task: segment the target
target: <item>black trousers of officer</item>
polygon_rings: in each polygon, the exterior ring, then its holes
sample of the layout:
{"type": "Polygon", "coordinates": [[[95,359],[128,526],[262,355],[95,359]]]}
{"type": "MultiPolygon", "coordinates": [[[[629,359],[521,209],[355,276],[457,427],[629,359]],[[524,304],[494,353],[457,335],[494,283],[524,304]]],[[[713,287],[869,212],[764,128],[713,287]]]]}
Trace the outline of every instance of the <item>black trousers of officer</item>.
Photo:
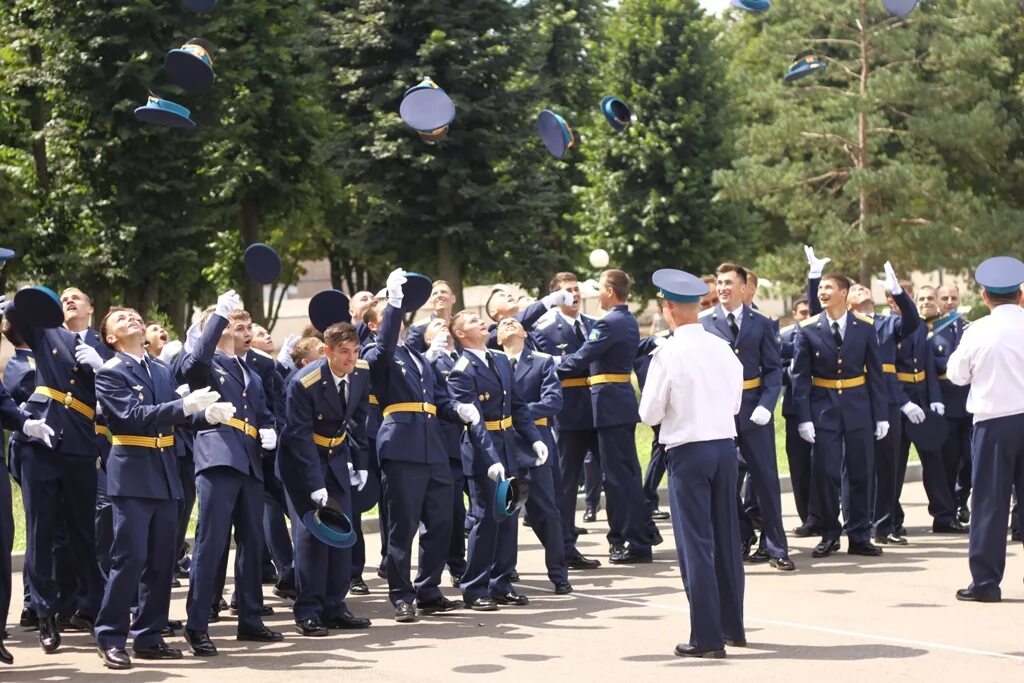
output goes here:
{"type": "Polygon", "coordinates": [[[951,468],[955,462],[955,469],[950,480],[954,482],[954,499],[957,507],[966,507],[971,491],[972,466],[971,447],[971,437],[973,430],[973,416],[947,418],[949,433],[944,448],[943,461],[951,468]]]}
{"type": "MultiPolygon", "coordinates": [[[[554,478],[555,465],[549,462],[545,466],[528,468],[521,474],[530,482],[530,494],[524,506],[533,530],[545,550],[545,564],[549,579],[555,584],[568,582],[568,575],[565,552],[565,547],[562,535],[562,520],[556,504],[556,492],[554,478]]],[[[550,453],[549,458],[554,457],[556,453],[550,453]]],[[[514,519],[505,523],[517,523],[514,519]]]]}
{"type": "Polygon", "coordinates": [[[874,456],[873,446],[874,436],[871,427],[839,432],[817,429],[812,451],[812,474],[817,490],[817,503],[821,518],[822,539],[828,541],[837,541],[845,529],[851,543],[861,544],[871,541],[870,506],[870,487],[873,474],[874,456]],[[845,527],[839,523],[839,497],[836,490],[842,491],[842,505],[846,521],[845,527]]]}
{"type": "Polygon", "coordinates": [[[603,486],[603,478],[601,464],[598,453],[592,451],[587,454],[584,459],[583,474],[583,481],[585,505],[589,508],[596,510],[600,507],[600,498],[603,486]]]}
{"type": "MultiPolygon", "coordinates": [[[[12,594],[12,556],[15,530],[12,509],[12,490],[9,477],[6,472],[0,472],[0,619],[0,625],[6,625],[12,594]]],[[[0,633],[0,642],[4,639],[0,633]]]]}
{"type": "Polygon", "coordinates": [[[107,479],[105,470],[101,469],[97,471],[97,492],[95,514],[96,558],[104,581],[106,581],[111,565],[111,556],[114,539],[114,526],[112,502],[107,493],[107,479]]]}
{"type": "Polygon", "coordinates": [[[972,440],[974,501],[969,539],[969,565],[972,578],[971,589],[977,594],[988,597],[999,597],[1006,561],[1006,524],[1010,506],[1012,488],[1016,488],[1018,500],[1024,490],[1024,413],[981,421],[975,424],[972,440]]]}
{"type": "Polygon", "coordinates": [[[29,539],[25,565],[33,591],[33,609],[40,618],[55,616],[58,600],[58,585],[54,577],[54,531],[58,523],[63,523],[71,556],[69,569],[77,578],[76,609],[93,618],[99,608],[103,593],[103,582],[96,559],[95,525],[94,521],[97,486],[95,457],[66,456],[37,443],[26,444],[21,462],[23,499],[26,513],[26,534],[29,539]]]}
{"type": "Polygon", "coordinates": [[[495,504],[496,484],[485,474],[477,474],[468,478],[473,495],[482,503],[483,511],[470,533],[467,545],[467,566],[460,585],[464,598],[467,603],[479,598],[505,594],[514,590],[510,578],[516,563],[519,524],[518,513],[512,518],[495,519],[495,504]]]}
{"type": "MultiPolygon", "coordinates": [[[[782,521],[781,502],[781,493],[774,444],[774,419],[767,424],[738,432],[737,443],[740,454],[750,475],[749,484],[760,508],[762,523],[762,543],[771,557],[778,558],[788,557],[788,545],[782,521]]],[[[753,534],[752,526],[748,529],[741,528],[741,535],[747,532],[747,539],[753,534]]],[[[750,524],[748,516],[743,512],[742,517],[750,524]]],[[[736,504],[743,505],[739,498],[736,504]]]]}
{"type": "Polygon", "coordinates": [[[225,466],[207,468],[196,475],[196,486],[199,505],[199,523],[197,527],[187,604],[188,621],[186,629],[207,632],[211,606],[215,604],[221,564],[230,543],[230,530],[233,523],[238,544],[235,581],[238,604],[238,625],[240,630],[257,630],[261,628],[262,590],[261,581],[263,537],[261,524],[264,495],[263,484],[256,477],[225,466]]]}
{"type": "Polygon", "coordinates": [[[812,485],[811,468],[811,458],[812,444],[800,437],[798,429],[799,419],[795,416],[785,417],[786,434],[785,439],[785,445],[789,467],[794,499],[798,515],[802,523],[806,524],[809,516],[812,485]]]}
{"type": "Polygon", "coordinates": [[[609,544],[627,542],[630,549],[641,555],[649,553],[656,529],[644,500],[640,469],[635,443],[635,423],[600,428],[596,429],[602,470],[606,487],[607,512],[610,530],[608,534],[609,544]]]}
{"type": "Polygon", "coordinates": [[[267,554],[278,572],[278,582],[286,586],[292,585],[294,581],[294,567],[293,542],[288,530],[288,525],[285,519],[288,512],[288,505],[283,485],[275,474],[275,457],[264,450],[263,465],[264,487],[265,494],[262,521],[265,547],[263,573],[266,569],[267,554]]]}
{"type": "Polygon", "coordinates": [[[179,514],[175,550],[177,559],[185,548],[185,541],[196,497],[195,466],[192,457],[179,457],[176,460],[183,488],[183,497],[179,504],[179,514]]]}
{"type": "MultiPolygon", "coordinates": [[[[378,523],[380,535],[380,550],[381,556],[379,567],[383,569],[388,546],[389,514],[383,483],[380,485],[380,497],[378,503],[378,523]]],[[[369,448],[369,476],[376,476],[378,480],[382,482],[382,471],[377,453],[376,438],[368,438],[369,448]]]]}
{"type": "Polygon", "coordinates": [[[596,430],[574,430],[558,429],[559,473],[560,486],[558,492],[558,508],[561,514],[566,557],[571,559],[581,554],[576,548],[575,522],[576,518],[577,486],[588,451],[600,455],[596,430]]]}
{"type": "Polygon", "coordinates": [[[449,574],[453,577],[462,577],[466,570],[466,540],[463,523],[466,515],[466,508],[463,490],[465,485],[465,480],[461,460],[449,458],[449,463],[453,481],[452,496],[452,525],[446,564],[449,574]]]}
{"type": "Polygon", "coordinates": [[[694,647],[717,649],[724,647],[723,637],[741,641],[745,640],[743,620],[744,571],[740,551],[741,546],[736,501],[738,466],[732,438],[686,444],[668,450],[669,489],[674,527],[677,531],[676,544],[683,581],[688,590],[691,630],[689,642],[694,647]]]}
{"type": "Polygon", "coordinates": [[[653,429],[653,436],[651,448],[651,456],[644,474],[643,487],[645,501],[649,512],[653,512],[659,508],[660,503],[658,489],[666,472],[666,453],[665,448],[659,441],[660,425],[655,425],[653,429]]]}
{"type": "Polygon", "coordinates": [[[130,631],[136,648],[149,648],[164,642],[161,633],[167,625],[176,548],[168,541],[177,529],[179,502],[173,499],[150,499],[116,496],[111,498],[113,533],[110,568],[102,605],[96,618],[95,633],[97,645],[103,649],[124,648],[130,631]]]}
{"type": "MultiPolygon", "coordinates": [[[[928,510],[936,525],[944,525],[954,521],[956,514],[956,507],[953,498],[954,481],[947,479],[949,468],[943,463],[943,450],[927,451],[918,448],[918,454],[922,467],[922,479],[929,503],[928,510]]],[[[911,440],[907,432],[907,418],[904,416],[903,431],[897,463],[897,471],[894,522],[897,528],[904,527],[905,513],[899,501],[901,496],[908,463],[911,440]]]]}
{"type": "Polygon", "coordinates": [[[437,602],[443,597],[439,586],[450,542],[452,502],[452,479],[449,463],[415,463],[406,461],[388,460],[382,463],[382,482],[389,520],[386,555],[384,561],[389,587],[389,597],[393,605],[399,602],[426,604],[437,602]],[[415,582],[410,581],[412,546],[421,522],[425,528],[419,539],[419,569],[415,582]]]}
{"type": "Polygon", "coordinates": [[[895,522],[895,513],[897,502],[897,483],[899,472],[900,449],[903,436],[903,416],[897,403],[888,403],[888,418],[890,429],[885,438],[874,442],[875,462],[875,475],[872,481],[872,502],[871,523],[874,536],[883,537],[895,532],[898,526],[895,522]]]}

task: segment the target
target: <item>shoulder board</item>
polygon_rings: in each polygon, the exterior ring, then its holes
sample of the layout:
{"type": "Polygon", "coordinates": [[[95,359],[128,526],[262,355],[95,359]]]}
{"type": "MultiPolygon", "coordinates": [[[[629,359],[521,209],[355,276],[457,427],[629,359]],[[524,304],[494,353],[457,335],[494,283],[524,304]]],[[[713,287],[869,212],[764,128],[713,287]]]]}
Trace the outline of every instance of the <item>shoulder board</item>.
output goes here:
{"type": "Polygon", "coordinates": [[[31,369],[34,370],[36,369],[36,362],[34,358],[35,357],[29,357],[28,360],[28,364],[31,369]]]}
{"type": "Polygon", "coordinates": [[[780,334],[784,334],[787,333],[796,328],[796,322],[778,330],[780,334]]]}
{"type": "Polygon", "coordinates": [[[121,359],[115,356],[111,358],[104,363],[102,367],[107,368],[112,368],[116,367],[122,363],[121,359]]]}
{"type": "Polygon", "coordinates": [[[748,306],[748,310],[753,313],[758,315],[769,320],[772,318],[758,309],[749,307],[748,306]]]}
{"type": "Polygon", "coordinates": [[[369,369],[368,361],[364,359],[358,359],[354,367],[364,369],[369,369]]]}
{"type": "Polygon", "coordinates": [[[431,320],[431,318],[422,318],[415,321],[410,327],[418,327],[427,325],[431,320]]]}
{"type": "Polygon", "coordinates": [[[269,359],[273,360],[273,357],[269,354],[259,349],[254,348],[250,348],[250,351],[259,356],[269,359]]]}
{"type": "Polygon", "coordinates": [[[554,323],[557,317],[556,309],[549,309],[534,323],[533,328],[534,330],[543,329],[554,323]]]}
{"type": "Polygon", "coordinates": [[[800,322],[800,327],[806,327],[812,324],[817,323],[819,318],[820,314],[816,314],[803,321],[800,322]]]}
{"type": "Polygon", "coordinates": [[[470,362],[468,358],[462,355],[458,360],[453,366],[452,371],[465,372],[468,367],[470,362]]]}
{"type": "Polygon", "coordinates": [[[538,351],[532,351],[532,356],[537,358],[544,359],[552,358],[553,355],[538,351]]]}
{"type": "Polygon", "coordinates": [[[714,313],[715,309],[715,307],[710,307],[699,313],[698,317],[701,318],[705,317],[714,313]]]}
{"type": "Polygon", "coordinates": [[[656,332],[654,336],[663,338],[667,337],[671,334],[671,330],[667,329],[656,332]]]}
{"type": "Polygon", "coordinates": [[[321,380],[321,369],[317,367],[317,369],[299,378],[299,382],[307,389],[321,380]]]}
{"type": "Polygon", "coordinates": [[[861,321],[872,325],[874,324],[874,320],[867,316],[863,315],[859,313],[853,313],[854,317],[861,321]]]}

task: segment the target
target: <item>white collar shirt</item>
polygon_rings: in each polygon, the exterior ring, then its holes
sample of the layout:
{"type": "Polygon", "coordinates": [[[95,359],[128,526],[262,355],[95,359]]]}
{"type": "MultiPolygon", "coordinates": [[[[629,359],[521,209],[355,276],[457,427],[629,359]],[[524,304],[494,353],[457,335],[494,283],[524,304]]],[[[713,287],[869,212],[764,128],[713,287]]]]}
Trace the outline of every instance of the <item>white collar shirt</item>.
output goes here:
{"type": "Polygon", "coordinates": [[[960,386],[971,385],[965,408],[974,415],[974,423],[1024,413],[1024,314],[1024,310],[1015,304],[1005,304],[995,307],[990,314],[974,322],[965,329],[959,345],[948,360],[946,375],[952,383],[960,386]]]}

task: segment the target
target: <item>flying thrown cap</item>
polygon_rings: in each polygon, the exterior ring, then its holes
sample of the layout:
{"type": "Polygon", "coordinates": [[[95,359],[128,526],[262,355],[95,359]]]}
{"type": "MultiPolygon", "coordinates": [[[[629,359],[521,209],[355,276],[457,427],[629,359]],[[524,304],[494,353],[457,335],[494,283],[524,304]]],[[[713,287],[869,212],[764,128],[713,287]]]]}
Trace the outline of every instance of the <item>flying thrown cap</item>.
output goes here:
{"type": "Polygon", "coordinates": [[[444,139],[447,135],[449,127],[456,114],[454,103],[444,90],[442,89],[429,78],[425,78],[422,82],[406,91],[400,106],[400,115],[403,121],[418,132],[423,140],[432,144],[444,139]]]}
{"type": "Polygon", "coordinates": [[[190,110],[182,106],[167,100],[162,99],[154,95],[149,95],[146,105],[134,109],[134,114],[137,120],[148,123],[180,128],[196,128],[196,123],[190,119],[190,110]]]}
{"type": "Polygon", "coordinates": [[[684,271],[673,269],[661,269],[652,274],[652,283],[659,288],[659,292],[666,300],[681,303],[696,303],[709,292],[709,287],[702,279],[684,271]]]}
{"type": "Polygon", "coordinates": [[[1,271],[7,262],[15,257],[15,252],[11,249],[0,247],[0,269],[1,271]]]}
{"type": "Polygon", "coordinates": [[[282,265],[278,253],[269,245],[262,243],[253,243],[245,250],[243,260],[246,273],[251,280],[263,284],[269,284],[277,280],[281,273],[282,265]]]}
{"type": "Polygon", "coordinates": [[[557,159],[562,160],[569,149],[579,145],[580,138],[577,132],[569,127],[564,118],[550,110],[545,109],[540,112],[537,119],[537,123],[541,138],[549,153],[557,159]]]}
{"type": "Polygon", "coordinates": [[[180,48],[169,51],[165,56],[164,65],[170,79],[178,86],[190,93],[202,93],[207,91],[213,84],[215,77],[213,68],[212,47],[208,42],[200,38],[192,38],[180,48]]]}
{"type": "Polygon", "coordinates": [[[731,0],[731,5],[743,10],[755,13],[763,13],[771,9],[772,5],[770,0],[731,0]]]}
{"type": "Polygon", "coordinates": [[[517,477],[514,477],[497,482],[493,515],[496,521],[501,521],[506,518],[515,516],[524,505],[529,497],[530,488],[527,480],[517,477]]]}
{"type": "Polygon", "coordinates": [[[988,258],[978,266],[975,272],[975,280],[988,292],[992,294],[1009,294],[1019,290],[1020,286],[1024,281],[1024,263],[1014,257],[1004,256],[988,258]]]}
{"type": "Polygon", "coordinates": [[[351,314],[349,308],[349,297],[342,291],[329,288],[318,293],[311,298],[308,307],[308,315],[313,325],[318,331],[323,332],[332,325],[341,322],[351,322],[351,314]]]}
{"type": "Polygon", "coordinates": [[[420,308],[429,300],[433,285],[432,280],[426,276],[421,274],[410,272],[406,272],[406,281],[402,288],[403,294],[402,311],[406,313],[416,312],[420,308]]]}
{"type": "Polygon", "coordinates": [[[622,99],[612,96],[606,96],[601,101],[601,110],[606,120],[612,128],[619,132],[626,130],[632,123],[636,121],[636,117],[630,108],[622,99]]]}
{"type": "Polygon", "coordinates": [[[216,0],[184,0],[184,5],[189,9],[194,12],[203,14],[212,12],[216,5],[216,0]]]}
{"type": "Polygon", "coordinates": [[[787,82],[794,81],[826,68],[826,63],[815,56],[813,51],[805,51],[798,54],[789,68],[783,79],[787,82]]]}
{"type": "Polygon", "coordinates": [[[354,545],[356,541],[356,535],[351,520],[336,500],[329,498],[325,505],[314,511],[307,511],[302,518],[304,525],[313,537],[325,544],[337,548],[348,548],[354,545]]]}
{"type": "Polygon", "coordinates": [[[918,4],[920,0],[883,0],[883,6],[890,14],[898,17],[902,17],[908,14],[914,10],[918,4]]]}
{"type": "Polygon", "coordinates": [[[48,287],[37,285],[19,290],[14,297],[14,304],[21,316],[32,325],[48,329],[59,327],[64,323],[64,315],[59,296],[48,287]]]}

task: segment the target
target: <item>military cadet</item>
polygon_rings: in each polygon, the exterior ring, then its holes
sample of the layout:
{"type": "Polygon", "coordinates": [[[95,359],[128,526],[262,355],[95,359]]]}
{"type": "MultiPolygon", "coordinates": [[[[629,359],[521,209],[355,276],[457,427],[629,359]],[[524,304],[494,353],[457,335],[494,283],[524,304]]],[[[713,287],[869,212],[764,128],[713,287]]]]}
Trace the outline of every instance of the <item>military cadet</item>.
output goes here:
{"type": "Polygon", "coordinates": [[[960,302],[959,290],[955,284],[945,284],[937,289],[941,317],[930,326],[929,340],[931,345],[942,396],[949,433],[943,447],[943,461],[954,470],[954,499],[957,506],[957,519],[962,524],[968,524],[970,520],[968,501],[971,489],[971,452],[970,445],[974,419],[965,408],[970,386],[958,386],[949,381],[946,371],[948,358],[959,345],[968,324],[957,312],[960,302]]]}
{"type": "Polygon", "coordinates": [[[213,411],[193,418],[195,429],[194,454],[199,517],[190,579],[185,636],[195,656],[212,656],[219,653],[209,637],[208,629],[222,562],[230,540],[229,531],[233,524],[238,545],[235,582],[238,601],[237,640],[267,642],[279,641],[284,636],[267,628],[262,621],[261,571],[263,538],[261,522],[264,496],[261,451],[273,449],[277,440],[259,376],[241,361],[251,342],[251,317],[243,310],[239,296],[231,290],[219,296],[215,310],[203,323],[199,342],[183,363],[182,372],[193,390],[206,386],[215,387],[233,410],[213,411]]]}
{"type": "Polygon", "coordinates": [[[974,504],[970,529],[969,564],[972,580],[969,587],[956,591],[958,601],[997,602],[1001,600],[1000,584],[1004,575],[1006,556],[1005,532],[1012,487],[1020,495],[1024,488],[1024,349],[1020,342],[1024,334],[1021,285],[1024,281],[1024,263],[1015,258],[1003,256],[986,260],[975,270],[975,279],[983,289],[981,298],[992,313],[966,328],[958,347],[948,359],[946,373],[950,381],[959,386],[971,386],[966,408],[974,417],[974,433],[972,439],[974,504]]]}
{"type": "Polygon", "coordinates": [[[808,524],[811,489],[811,444],[800,437],[798,432],[799,416],[793,398],[793,388],[790,367],[793,355],[795,335],[800,323],[810,316],[808,298],[804,296],[796,299],[792,305],[791,312],[794,323],[780,330],[781,345],[780,350],[780,359],[783,369],[783,385],[782,414],[785,421],[785,445],[794,499],[801,524],[792,531],[796,537],[805,537],[819,532],[808,524]]]}
{"type": "MultiPolygon", "coordinates": [[[[782,385],[782,368],[772,320],[743,303],[743,297],[748,289],[746,268],[726,262],[718,267],[716,286],[720,304],[702,313],[701,322],[706,330],[728,342],[744,367],[744,394],[743,407],[737,417],[737,443],[740,455],[746,465],[762,517],[762,547],[751,557],[751,561],[769,562],[772,567],[784,571],[792,571],[796,567],[789,558],[788,547],[781,515],[781,496],[774,445],[773,413],[782,385]]],[[[741,520],[741,534],[748,549],[753,535],[753,527],[745,512],[741,520]]]]}
{"type": "Polygon", "coordinates": [[[516,563],[518,522],[516,518],[499,523],[501,515],[495,513],[495,493],[497,484],[518,469],[520,458],[530,458],[518,453],[517,434],[531,447],[533,464],[539,467],[547,461],[548,451],[518,390],[508,358],[502,354],[487,349],[488,331],[486,322],[468,309],[453,315],[450,325],[451,332],[463,350],[448,376],[448,393],[458,415],[468,427],[462,438],[461,449],[464,473],[469,480],[472,495],[483,508],[483,514],[477,519],[468,539],[466,570],[460,583],[466,605],[472,610],[491,611],[502,605],[527,605],[528,597],[517,593],[511,582],[511,575],[516,563]]]}
{"type": "Polygon", "coordinates": [[[717,292],[717,277],[713,275],[706,275],[701,278],[702,282],[709,286],[709,290],[705,295],[701,296],[699,306],[701,311],[718,306],[720,302],[717,292]]]}
{"type": "Polygon", "coordinates": [[[676,646],[675,655],[708,658],[725,658],[725,646],[746,646],[743,618],[744,573],[741,559],[736,496],[739,471],[735,454],[736,419],[743,401],[744,368],[729,345],[703,327],[698,319],[699,299],[708,287],[696,277],[681,271],[661,270],[652,277],[666,303],[665,310],[675,329],[669,341],[654,354],[639,408],[640,416],[647,425],[660,425],[659,438],[666,448],[669,474],[669,489],[679,561],[690,604],[690,642],[676,646]]]}
{"type": "Polygon", "coordinates": [[[438,420],[438,414],[455,419],[448,409],[447,395],[440,393],[433,368],[423,355],[399,342],[405,295],[403,287],[408,281],[403,269],[396,269],[387,277],[387,303],[381,316],[379,330],[373,342],[364,347],[364,355],[370,366],[371,384],[382,408],[382,422],[377,438],[377,449],[382,471],[382,483],[388,516],[387,552],[384,562],[396,621],[404,624],[417,619],[413,599],[424,613],[444,612],[459,608],[459,604],[444,597],[439,588],[450,538],[452,481],[444,439],[438,420]],[[412,543],[421,523],[419,572],[414,585],[410,580],[412,543]]]}
{"type": "Polygon", "coordinates": [[[554,585],[556,594],[566,594],[573,591],[568,579],[561,516],[557,507],[557,493],[554,474],[558,466],[557,446],[551,426],[562,406],[562,393],[552,356],[525,348],[527,333],[521,323],[510,317],[499,321],[498,337],[511,367],[517,390],[524,401],[548,452],[548,457],[541,464],[524,439],[517,433],[517,445],[515,462],[510,462],[512,474],[526,478],[530,483],[530,494],[525,505],[533,529],[545,549],[545,563],[549,579],[554,585]]]}
{"type": "Polygon", "coordinates": [[[166,541],[175,537],[182,489],[174,452],[174,426],[214,405],[220,395],[206,386],[179,400],[174,392],[175,383],[167,366],[146,357],[143,320],[132,308],[112,307],[99,326],[104,342],[117,354],[104,364],[96,376],[97,399],[107,417],[112,436],[112,447],[107,466],[113,522],[111,563],[102,605],[97,615],[95,633],[99,653],[108,669],[127,669],[133,666],[125,648],[130,629],[135,657],[146,659],[181,659],[182,651],[166,646],[161,635],[167,624],[176,547],[166,541]]]}
{"type": "MultiPolygon", "coordinates": [[[[584,343],[578,350],[562,359],[558,367],[559,377],[563,380],[587,375],[586,382],[590,389],[592,416],[605,487],[610,530],[608,537],[613,549],[609,559],[615,564],[652,562],[651,545],[661,543],[661,537],[644,503],[640,469],[635,446],[635,430],[638,419],[637,402],[631,381],[631,371],[639,343],[639,327],[626,304],[631,284],[628,275],[620,270],[611,269],[603,272],[599,282],[599,298],[606,315],[595,322],[584,343]]],[[[567,487],[563,477],[563,490],[567,487]]]]}
{"type": "Polygon", "coordinates": [[[433,310],[427,320],[418,321],[409,328],[405,343],[411,348],[421,352],[426,352],[428,345],[424,338],[427,325],[431,321],[439,319],[447,323],[451,319],[454,306],[457,300],[451,286],[446,280],[434,280],[428,302],[433,310]]]}
{"type": "MultiPolygon", "coordinates": [[[[466,568],[466,535],[464,531],[463,521],[466,517],[464,490],[466,481],[461,458],[461,439],[465,428],[461,423],[442,420],[441,426],[445,441],[453,481],[452,496],[452,526],[446,563],[453,587],[459,587],[466,568]]],[[[442,384],[447,392],[447,379],[459,357],[450,334],[448,321],[441,318],[435,318],[427,323],[423,335],[424,342],[427,346],[426,356],[433,366],[438,382],[442,384]]]]}
{"type": "Polygon", "coordinates": [[[813,557],[825,557],[839,550],[841,533],[837,491],[841,487],[850,554],[875,556],[883,551],[871,543],[870,497],[874,454],[872,441],[884,438],[888,430],[887,396],[873,320],[848,310],[847,299],[850,283],[843,275],[824,275],[818,289],[818,299],[824,311],[802,322],[795,338],[792,371],[794,398],[800,418],[798,429],[801,437],[812,444],[812,483],[816,487],[822,539],[812,552],[813,557]]]}
{"type": "MultiPolygon", "coordinates": [[[[600,561],[583,556],[576,547],[575,517],[576,511],[577,486],[588,452],[598,453],[598,442],[587,380],[590,368],[581,368],[573,374],[560,377],[563,394],[563,407],[557,417],[557,429],[559,476],[558,508],[562,516],[567,563],[571,570],[595,569],[600,566],[600,561]]],[[[560,272],[553,277],[549,285],[550,292],[566,291],[572,298],[572,302],[560,304],[556,310],[548,313],[537,322],[530,334],[538,350],[560,359],[581,349],[595,323],[594,319],[581,313],[581,298],[579,285],[576,275],[570,272],[560,272]]],[[[600,458],[595,458],[597,466],[587,474],[586,480],[600,495],[600,458]]]]}
{"type": "Polygon", "coordinates": [[[296,552],[297,596],[293,608],[297,631],[302,635],[316,637],[328,635],[329,629],[359,629],[370,627],[370,619],[355,617],[345,604],[351,573],[351,548],[332,548],[313,537],[301,521],[303,515],[334,499],[351,518],[353,480],[358,488],[366,484],[368,451],[365,432],[369,390],[369,366],[359,356],[359,340],[355,327],[347,322],[339,322],[325,329],[325,357],[304,367],[291,378],[286,389],[287,405],[279,457],[279,471],[286,485],[293,515],[296,552]]]}
{"type": "MultiPolygon", "coordinates": [[[[378,455],[377,438],[382,422],[381,408],[378,396],[375,392],[372,374],[366,428],[369,451],[369,477],[375,479],[379,489],[378,508],[378,525],[380,536],[380,557],[377,570],[378,577],[386,580],[385,559],[388,547],[387,536],[389,527],[388,508],[385,499],[380,460],[378,455]]],[[[376,343],[378,333],[384,310],[387,306],[387,299],[374,297],[363,311],[357,330],[361,343],[361,353],[365,358],[368,348],[376,343]]],[[[353,578],[350,590],[355,594],[368,594],[369,590],[362,578],[366,560],[365,555],[365,543],[360,530],[353,553],[353,578]]]]}

